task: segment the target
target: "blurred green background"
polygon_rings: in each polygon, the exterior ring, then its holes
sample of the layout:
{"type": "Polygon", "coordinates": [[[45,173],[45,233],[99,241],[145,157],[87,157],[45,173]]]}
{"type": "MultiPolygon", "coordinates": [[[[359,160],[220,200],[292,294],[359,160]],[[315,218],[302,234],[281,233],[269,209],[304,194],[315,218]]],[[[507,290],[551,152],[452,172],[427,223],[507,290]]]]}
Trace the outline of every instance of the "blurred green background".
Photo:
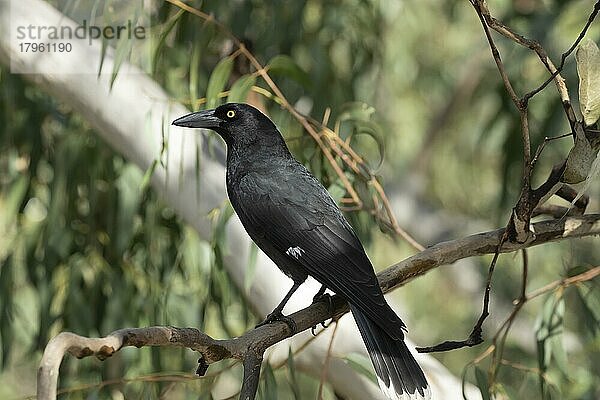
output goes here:
{"type": "MultiPolygon", "coordinates": [[[[505,225],[520,189],[522,151],[518,116],[503,87],[474,10],[467,1],[312,0],[224,1],[188,1],[189,5],[212,14],[239,38],[247,40],[253,53],[264,65],[278,56],[279,67],[270,72],[290,102],[318,121],[329,108],[332,123],[367,103],[369,126],[368,135],[353,123],[341,126],[355,149],[377,168],[384,148],[384,162],[378,170],[401,224],[426,245],[505,225]],[[420,206],[402,209],[406,197],[420,206]]],[[[34,394],[36,366],[49,339],[64,329],[86,336],[103,336],[118,328],[165,324],[197,327],[216,338],[240,335],[262,318],[247,311],[241,292],[231,282],[220,261],[220,240],[203,241],[144,182],[144,172],[113,151],[80,115],[4,65],[0,67],[0,353],[0,398],[20,398],[34,394]]],[[[600,293],[597,280],[539,297],[521,311],[508,338],[504,358],[524,367],[502,366],[494,390],[498,398],[600,399],[600,293]],[[536,326],[552,311],[562,309],[561,332],[550,346],[536,344],[536,326]]],[[[208,379],[190,379],[198,356],[182,349],[126,349],[106,361],[66,358],[61,369],[61,387],[70,389],[63,399],[132,398],[211,398],[211,388],[218,379],[240,380],[242,370],[228,361],[212,366],[208,379]]],[[[224,32],[171,4],[156,1],[152,10],[155,41],[152,76],[175,100],[187,103],[205,96],[209,77],[229,45],[224,32]]],[[[397,291],[414,340],[421,345],[466,337],[478,315],[489,257],[481,257],[455,267],[443,267],[397,291]]],[[[510,26],[541,42],[555,63],[576,38],[593,6],[591,1],[490,0],[491,13],[510,26]]],[[[600,247],[596,237],[544,245],[529,251],[529,290],[600,263],[600,247]]],[[[268,98],[260,98],[296,153],[339,197],[344,192],[313,141],[289,114],[268,98]]],[[[381,269],[414,253],[408,245],[383,233],[368,212],[349,213],[375,265],[381,269]]],[[[485,326],[486,338],[492,337],[519,292],[521,256],[501,256],[493,284],[492,316],[485,326]]],[[[531,135],[534,148],[545,138],[570,132],[558,95],[552,85],[533,99],[530,106],[531,135]]],[[[519,94],[532,89],[548,78],[535,54],[498,37],[498,43],[511,78],[519,94]]],[[[319,380],[299,373],[293,386],[288,365],[262,376],[261,399],[279,393],[280,398],[315,398],[319,380]]],[[[549,143],[536,168],[535,184],[542,183],[553,165],[564,158],[572,144],[571,138],[549,143]]],[[[484,346],[434,355],[459,378],[468,362],[483,352],[484,346]]],[[[563,71],[574,103],[577,99],[577,78],[573,56],[563,71]]],[[[589,212],[598,212],[600,191],[596,183],[591,189],[589,212]]],[[[594,24],[587,37],[599,42],[600,24],[594,24]]],[[[468,382],[477,382],[473,367],[465,373],[468,382]]],[[[324,398],[335,398],[328,388],[324,398]]],[[[267,87],[259,78],[255,85],[267,87]]],[[[486,360],[478,366],[485,372],[486,360]]]]}

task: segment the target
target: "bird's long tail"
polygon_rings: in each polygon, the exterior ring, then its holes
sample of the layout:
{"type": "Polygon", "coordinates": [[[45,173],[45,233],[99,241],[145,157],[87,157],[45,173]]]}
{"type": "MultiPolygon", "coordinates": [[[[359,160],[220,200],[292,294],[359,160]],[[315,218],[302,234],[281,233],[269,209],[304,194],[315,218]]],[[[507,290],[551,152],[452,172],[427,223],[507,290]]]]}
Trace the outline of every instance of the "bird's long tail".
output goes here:
{"type": "Polygon", "coordinates": [[[381,389],[388,398],[394,400],[419,400],[431,398],[431,392],[424,374],[402,339],[394,339],[358,309],[350,304],[354,317],[373,364],[381,389]]]}

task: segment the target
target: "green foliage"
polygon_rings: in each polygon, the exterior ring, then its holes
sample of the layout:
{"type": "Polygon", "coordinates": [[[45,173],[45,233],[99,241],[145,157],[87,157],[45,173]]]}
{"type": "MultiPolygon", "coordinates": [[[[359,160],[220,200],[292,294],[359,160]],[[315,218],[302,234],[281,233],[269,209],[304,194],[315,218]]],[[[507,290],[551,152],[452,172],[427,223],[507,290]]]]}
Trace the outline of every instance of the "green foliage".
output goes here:
{"type": "Polygon", "coordinates": [[[232,85],[227,98],[227,102],[233,103],[240,102],[244,102],[247,98],[249,93],[253,86],[256,82],[256,77],[252,75],[244,75],[239,79],[232,85]]]}
{"type": "Polygon", "coordinates": [[[230,58],[225,58],[220,61],[210,75],[206,92],[206,96],[207,108],[215,108],[219,103],[218,96],[223,91],[231,73],[233,65],[233,60],[230,58]]]}
{"type": "MultiPolygon", "coordinates": [[[[213,244],[202,241],[192,229],[184,225],[171,209],[165,206],[148,186],[155,164],[145,174],[113,151],[94,134],[80,117],[15,76],[3,74],[1,87],[2,101],[3,124],[9,128],[2,131],[0,217],[3,239],[0,243],[0,324],[1,362],[8,372],[1,379],[12,379],[10,366],[20,362],[26,351],[36,360],[51,337],[64,330],[95,337],[105,335],[118,328],[168,324],[199,327],[221,336],[238,334],[256,322],[244,306],[240,293],[233,288],[219,261],[220,249],[226,240],[223,225],[232,212],[229,206],[215,224],[216,233],[213,244]]],[[[146,350],[129,355],[120,363],[113,360],[103,364],[81,364],[67,358],[61,380],[63,388],[101,381],[103,376],[126,376],[125,372],[139,374],[194,370],[195,358],[191,352],[146,350]]],[[[16,395],[15,387],[0,390],[0,397],[16,395]]],[[[142,386],[126,385],[126,393],[140,393],[142,386]]],[[[95,389],[97,394],[104,397],[112,388],[95,389]]],[[[151,384],[159,392],[162,384],[151,384]]],[[[33,388],[30,381],[24,388],[33,388]]],[[[76,398],[84,393],[70,395],[76,398]]]]}
{"type": "Polygon", "coordinates": [[[274,76],[283,76],[287,79],[291,79],[302,85],[305,89],[310,90],[311,82],[307,73],[303,71],[301,67],[290,57],[286,55],[277,55],[270,60],[267,64],[269,72],[274,76]]]}
{"type": "Polygon", "coordinates": [[[567,368],[566,356],[563,344],[563,325],[565,309],[565,304],[561,292],[557,292],[549,295],[536,322],[535,327],[537,348],[540,386],[540,395],[542,399],[550,399],[545,374],[547,373],[550,363],[554,362],[563,374],[568,375],[567,368]]]}
{"type": "MultiPolygon", "coordinates": [[[[0,68],[0,198],[0,398],[31,394],[40,352],[52,336],[63,330],[96,337],[123,327],[168,324],[197,327],[216,337],[236,336],[255,324],[241,292],[226,273],[222,256],[228,248],[225,226],[233,212],[227,203],[213,213],[213,240],[204,242],[151,190],[151,179],[157,165],[169,166],[164,147],[148,170],[142,172],[100,140],[83,118],[32,84],[0,68]]],[[[467,2],[423,2],[371,1],[278,0],[231,2],[210,0],[186,2],[212,15],[246,44],[284,93],[289,102],[318,122],[331,111],[328,126],[364,158],[367,170],[384,176],[388,195],[408,191],[423,204],[452,216],[453,222],[436,219],[435,228],[442,232],[426,244],[472,233],[471,224],[493,228],[504,224],[520,189],[522,152],[518,118],[491,60],[480,26],[467,2]]],[[[528,302],[515,322],[516,335],[509,334],[497,379],[492,382],[484,364],[469,370],[468,380],[478,387],[483,397],[593,399],[600,393],[599,347],[600,291],[596,280],[549,292],[544,303],[528,302]]],[[[221,29],[164,1],[157,3],[153,23],[152,75],[173,97],[195,109],[257,96],[285,135],[291,149],[328,187],[336,201],[349,195],[317,144],[285,110],[221,29]]],[[[61,372],[61,387],[92,386],[66,394],[64,398],[213,398],[217,380],[241,382],[241,366],[227,361],[212,366],[205,379],[157,380],[161,373],[183,374],[194,370],[196,358],[192,352],[172,349],[129,349],[106,361],[66,359],[61,372]],[[118,383],[103,386],[99,383],[113,379],[118,383]]],[[[484,268],[464,270],[457,266],[415,281],[401,291],[411,339],[426,345],[462,335],[478,313],[484,268]]],[[[587,2],[489,2],[495,16],[541,43],[554,60],[573,42],[590,10],[587,2]]],[[[564,268],[571,277],[600,263],[597,238],[531,249],[529,290],[559,278],[564,268]]],[[[259,398],[316,398],[319,380],[298,370],[291,350],[284,365],[264,365],[259,398]]],[[[529,103],[533,149],[547,137],[568,132],[560,100],[551,85],[529,103]]],[[[377,267],[401,260],[413,251],[379,234],[368,211],[348,213],[377,267]]],[[[509,75],[520,93],[534,88],[548,77],[528,50],[500,42],[509,75]]],[[[501,257],[494,280],[492,314],[511,307],[520,277],[510,256],[501,257]]],[[[588,123],[595,119],[594,56],[585,59],[587,75],[580,70],[586,54],[578,53],[581,86],[591,88],[579,96],[588,123]]],[[[536,182],[545,178],[553,164],[565,157],[573,143],[566,139],[548,144],[536,167],[536,182]]],[[[437,356],[456,374],[481,351],[479,347],[437,356]]],[[[374,188],[348,167],[344,174],[364,201],[373,203],[374,188]]],[[[368,358],[347,354],[343,359],[352,368],[375,382],[368,358]]],[[[563,72],[575,104],[577,83],[576,65],[570,57],[563,72]]],[[[117,44],[117,66],[126,59],[129,42],[117,44]]],[[[597,211],[598,189],[591,184],[589,192],[597,211]]],[[[258,251],[253,246],[248,264],[253,269],[258,251]]],[[[593,26],[588,36],[597,43],[600,30],[593,26]]],[[[486,340],[494,333],[492,323],[486,326],[486,340]]],[[[489,260],[477,260],[475,266],[486,267],[489,260]]],[[[327,386],[324,398],[335,398],[327,386]]],[[[250,272],[245,288],[255,279],[250,272]]]]}
{"type": "Polygon", "coordinates": [[[360,374],[364,376],[370,380],[374,383],[377,383],[377,378],[373,371],[372,371],[370,359],[362,355],[353,353],[343,357],[350,367],[360,374]]]}
{"type": "Polygon", "coordinates": [[[490,387],[488,379],[487,373],[481,369],[475,366],[475,370],[476,384],[479,389],[483,400],[490,400],[490,387]]]}

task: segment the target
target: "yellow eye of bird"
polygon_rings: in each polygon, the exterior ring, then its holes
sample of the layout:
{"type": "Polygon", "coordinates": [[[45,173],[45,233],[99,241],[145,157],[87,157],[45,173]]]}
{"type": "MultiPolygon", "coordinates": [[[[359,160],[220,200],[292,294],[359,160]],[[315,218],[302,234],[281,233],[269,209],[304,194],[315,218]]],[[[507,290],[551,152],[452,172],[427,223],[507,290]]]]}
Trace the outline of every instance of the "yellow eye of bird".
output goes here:
{"type": "Polygon", "coordinates": [[[226,116],[229,118],[233,118],[235,115],[235,111],[233,110],[229,110],[228,112],[227,110],[226,116]]]}

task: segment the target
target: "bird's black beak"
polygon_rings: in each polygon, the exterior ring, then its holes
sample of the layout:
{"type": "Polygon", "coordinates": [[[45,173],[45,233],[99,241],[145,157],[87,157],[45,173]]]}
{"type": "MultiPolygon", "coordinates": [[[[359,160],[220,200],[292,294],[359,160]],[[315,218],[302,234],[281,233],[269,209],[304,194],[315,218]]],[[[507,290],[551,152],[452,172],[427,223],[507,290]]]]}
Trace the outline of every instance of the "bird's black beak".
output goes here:
{"type": "Polygon", "coordinates": [[[222,120],[214,115],[214,110],[204,110],[185,115],[173,121],[172,124],[178,126],[182,127],[197,128],[218,129],[222,120]]]}

